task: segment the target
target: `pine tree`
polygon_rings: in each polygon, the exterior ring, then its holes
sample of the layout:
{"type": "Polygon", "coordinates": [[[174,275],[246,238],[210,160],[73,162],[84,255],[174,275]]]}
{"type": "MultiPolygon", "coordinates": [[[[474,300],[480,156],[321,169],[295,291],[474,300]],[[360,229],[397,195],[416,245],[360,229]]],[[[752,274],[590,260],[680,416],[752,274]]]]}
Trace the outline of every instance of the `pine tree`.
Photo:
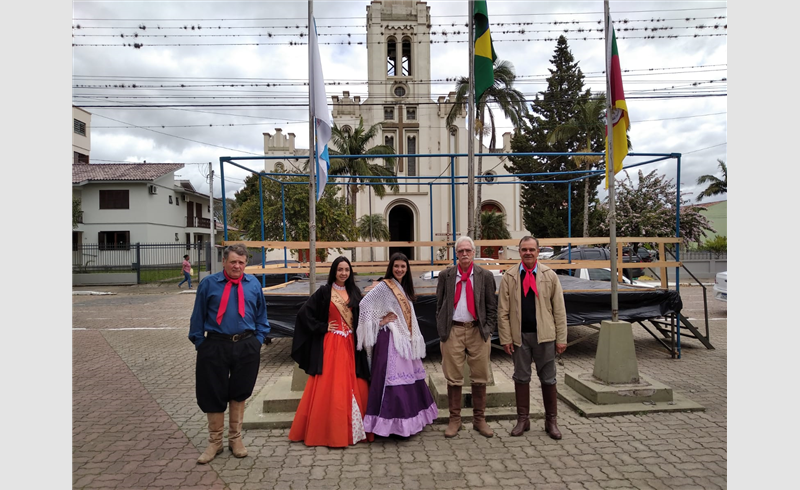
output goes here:
{"type": "MultiPolygon", "coordinates": [[[[562,153],[579,151],[586,140],[580,136],[549,142],[549,136],[557,128],[577,117],[580,109],[592,97],[589,90],[584,91],[584,76],[568,47],[567,39],[561,35],[556,44],[546,90],[538,93],[531,105],[531,113],[523,117],[525,121],[521,132],[515,133],[511,141],[511,148],[513,153],[562,153]]],[[[570,187],[566,184],[533,183],[522,185],[520,205],[523,211],[523,222],[527,230],[536,237],[566,237],[568,233],[570,187]]],[[[507,171],[518,174],[573,171],[580,170],[578,163],[568,156],[551,156],[517,157],[511,155],[509,164],[505,166],[507,171]]],[[[584,195],[583,186],[575,183],[571,186],[572,226],[573,236],[582,228],[584,195]]],[[[522,180],[541,182],[565,180],[576,175],[522,177],[522,180]]],[[[593,187],[588,194],[589,201],[594,203],[597,193],[593,187]]]]}

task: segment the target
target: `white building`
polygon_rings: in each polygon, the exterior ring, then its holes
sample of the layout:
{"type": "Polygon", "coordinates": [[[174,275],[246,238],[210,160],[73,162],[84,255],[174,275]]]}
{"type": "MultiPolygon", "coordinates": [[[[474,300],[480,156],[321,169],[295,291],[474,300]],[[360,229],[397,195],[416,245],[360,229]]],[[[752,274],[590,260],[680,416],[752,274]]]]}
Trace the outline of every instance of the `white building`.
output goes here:
{"type": "MultiPolygon", "coordinates": [[[[382,122],[382,134],[368,146],[374,146],[382,143],[393,146],[398,154],[421,154],[468,153],[464,111],[449,128],[445,123],[456,94],[441,96],[435,101],[431,99],[430,8],[425,2],[408,0],[374,0],[367,8],[368,95],[365,101],[344,91],[342,96],[332,95],[332,112],[334,120],[340,128],[356,128],[362,116],[365,128],[382,122]]],[[[400,192],[380,198],[364,189],[358,195],[356,212],[359,217],[369,213],[382,214],[388,225],[393,241],[419,241],[442,240],[452,231],[453,210],[450,186],[427,184],[435,180],[429,178],[415,181],[401,179],[400,192]]],[[[504,213],[513,239],[526,235],[519,206],[520,190],[519,184],[501,184],[498,177],[492,185],[482,185],[481,209],[491,209],[504,213]]],[[[396,161],[397,176],[441,177],[434,182],[450,182],[450,159],[446,157],[403,157],[396,161]]],[[[308,149],[295,149],[295,134],[284,135],[281,129],[276,129],[274,134],[264,133],[264,154],[269,155],[308,155],[308,149]]],[[[467,233],[467,185],[457,185],[455,191],[456,230],[460,236],[467,233]]],[[[507,173],[504,168],[505,158],[483,157],[483,171],[494,175],[507,173]]],[[[430,260],[430,247],[400,248],[411,260],[430,260]]],[[[272,172],[291,167],[288,161],[266,160],[265,171],[272,172]]],[[[468,176],[468,157],[458,157],[454,172],[456,176],[468,176]]],[[[396,250],[378,249],[375,260],[388,260],[388,254],[396,250]]],[[[510,153],[510,133],[503,134],[503,152],[510,153]]],[[[368,260],[369,252],[365,249],[358,249],[357,260],[368,260]]],[[[488,148],[481,149],[475,138],[475,153],[488,153],[488,148]]],[[[463,63],[468,63],[466,48],[463,63]]],[[[477,174],[477,156],[474,169],[477,174]]]]}

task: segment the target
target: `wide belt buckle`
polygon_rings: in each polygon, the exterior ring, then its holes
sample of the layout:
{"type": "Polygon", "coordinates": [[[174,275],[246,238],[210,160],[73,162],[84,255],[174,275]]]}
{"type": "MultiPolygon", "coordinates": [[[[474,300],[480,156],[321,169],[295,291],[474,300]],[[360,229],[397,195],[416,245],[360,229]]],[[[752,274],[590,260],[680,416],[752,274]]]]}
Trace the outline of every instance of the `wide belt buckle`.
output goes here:
{"type": "Polygon", "coordinates": [[[241,339],[242,334],[233,334],[235,335],[231,336],[231,340],[234,342],[236,342],[241,339]]]}

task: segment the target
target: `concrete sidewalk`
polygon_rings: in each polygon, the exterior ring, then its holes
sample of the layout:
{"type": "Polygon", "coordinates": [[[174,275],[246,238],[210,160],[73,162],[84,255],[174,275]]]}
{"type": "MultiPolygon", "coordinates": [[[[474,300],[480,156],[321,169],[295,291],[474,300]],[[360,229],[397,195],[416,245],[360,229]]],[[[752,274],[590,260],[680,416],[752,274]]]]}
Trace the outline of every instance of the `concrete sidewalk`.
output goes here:
{"type": "MultiPolygon", "coordinates": [[[[496,437],[485,439],[469,426],[454,439],[443,438],[443,425],[434,425],[406,441],[378,438],[375,442],[342,449],[314,448],[287,441],[288,429],[246,431],[243,437],[251,455],[238,460],[227,450],[206,467],[194,464],[207,442],[206,423],[194,399],[194,348],[187,339],[188,320],[196,296],[182,293],[175,288],[122,286],[110,288],[74,288],[114,293],[73,295],[73,488],[158,489],[345,489],[368,488],[396,489],[441,488],[486,489],[626,489],[727,488],[727,305],[709,299],[712,351],[693,339],[684,339],[681,360],[671,359],[667,351],[639,326],[633,328],[640,373],[670,386],[677,392],[705,406],[705,412],[679,412],[592,418],[583,418],[559,401],[559,425],[565,437],[560,441],[550,440],[537,422],[520,438],[508,436],[513,421],[490,422],[496,437]]],[[[255,392],[292,373],[291,339],[277,339],[262,348],[261,368],[255,392]]],[[[570,347],[562,357],[559,374],[592,371],[597,341],[589,340],[570,347]]],[[[681,286],[685,316],[703,318],[701,288],[681,286]]],[[[510,357],[496,350],[492,355],[493,369],[510,377],[513,369],[510,357]]],[[[441,373],[439,353],[425,360],[428,373],[441,373]]],[[[583,327],[571,327],[570,340],[591,332],[583,327]]],[[[541,393],[534,381],[533,398],[541,404],[541,393]]]]}

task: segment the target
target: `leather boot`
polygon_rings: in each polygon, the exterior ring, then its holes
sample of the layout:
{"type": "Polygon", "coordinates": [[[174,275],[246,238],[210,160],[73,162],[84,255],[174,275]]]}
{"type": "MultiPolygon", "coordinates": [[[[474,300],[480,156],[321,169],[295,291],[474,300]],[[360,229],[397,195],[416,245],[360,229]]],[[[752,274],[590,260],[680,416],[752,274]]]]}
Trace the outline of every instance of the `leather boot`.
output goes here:
{"type": "Polygon", "coordinates": [[[209,433],[209,444],[205,450],[197,460],[197,464],[207,464],[223,451],[223,446],[224,412],[218,413],[207,413],[209,433]]]}
{"type": "Polygon", "coordinates": [[[229,403],[229,421],[228,446],[235,457],[240,458],[246,457],[248,453],[242,442],[242,435],[241,433],[245,402],[239,402],[232,400],[229,403]]]}
{"type": "Polygon", "coordinates": [[[552,439],[560,440],[562,435],[557,425],[557,388],[555,383],[551,385],[542,385],[543,402],[545,410],[545,430],[552,439]]]}
{"type": "Polygon", "coordinates": [[[515,388],[517,415],[517,423],[510,433],[511,436],[521,436],[526,431],[530,431],[530,420],[529,416],[530,412],[530,385],[527,383],[515,383],[515,388]]]}
{"type": "Polygon", "coordinates": [[[461,408],[462,386],[453,386],[447,385],[448,395],[449,417],[449,422],[444,434],[446,438],[451,438],[456,436],[462,427],[461,408]]]}
{"type": "Polygon", "coordinates": [[[482,436],[489,438],[493,436],[493,431],[488,425],[485,419],[486,397],[486,384],[471,384],[473,408],[473,429],[478,431],[482,436]]]}

